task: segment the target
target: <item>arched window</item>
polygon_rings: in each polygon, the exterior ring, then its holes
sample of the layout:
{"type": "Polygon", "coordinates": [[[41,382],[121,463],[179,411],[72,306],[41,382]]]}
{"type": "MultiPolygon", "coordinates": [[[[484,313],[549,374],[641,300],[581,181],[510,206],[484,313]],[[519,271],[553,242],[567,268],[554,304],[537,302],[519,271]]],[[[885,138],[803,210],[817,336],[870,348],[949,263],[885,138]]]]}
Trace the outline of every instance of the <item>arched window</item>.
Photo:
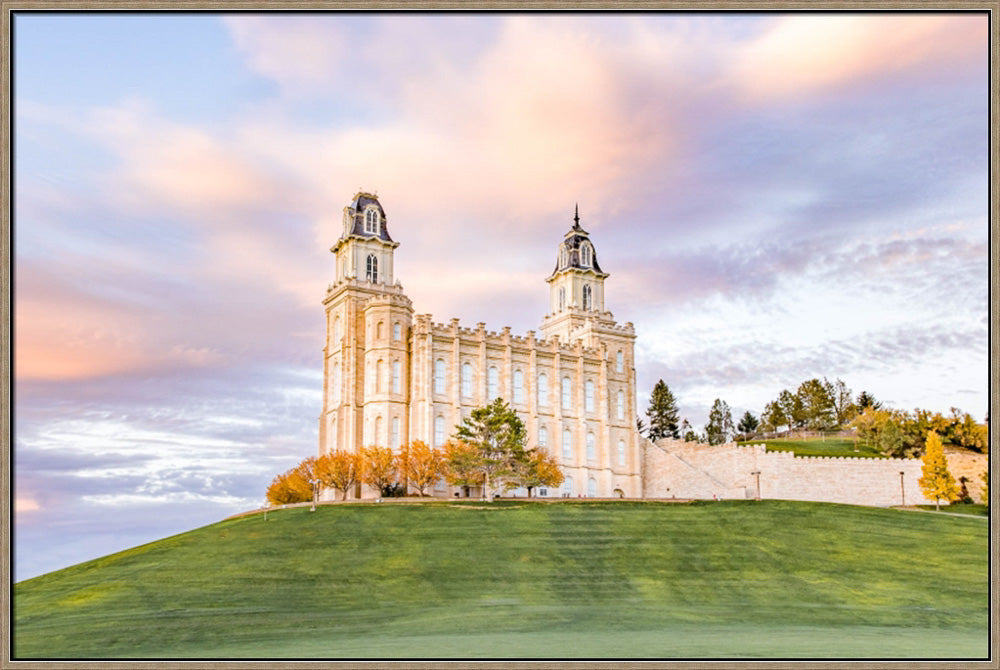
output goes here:
{"type": "Polygon", "coordinates": [[[623,389],[617,392],[616,413],[616,418],[619,420],[623,420],[625,411],[624,407],[625,403],[625,398],[623,389]]]}
{"type": "Polygon", "coordinates": [[[562,435],[562,457],[567,460],[572,458],[572,433],[568,427],[564,427],[562,435]]]}
{"type": "Polygon", "coordinates": [[[618,464],[622,466],[626,465],[626,457],[625,444],[623,440],[619,440],[617,445],[618,453],[618,464]]]}
{"type": "Polygon", "coordinates": [[[383,429],[383,420],[381,416],[377,416],[375,422],[375,433],[373,437],[373,445],[380,446],[384,444],[382,431],[383,429]]]}
{"type": "Polygon", "coordinates": [[[567,475],[564,480],[562,489],[563,497],[572,497],[574,489],[573,483],[573,478],[567,475]]]}
{"type": "Polygon", "coordinates": [[[592,461],[596,460],[596,454],[595,437],[593,431],[588,431],[586,435],[586,453],[588,461],[592,461]]]}
{"type": "Polygon", "coordinates": [[[520,404],[523,403],[523,375],[522,370],[518,369],[513,372],[513,383],[512,402],[520,404]]]}
{"type": "Polygon", "coordinates": [[[488,370],[487,381],[487,394],[490,401],[499,397],[499,385],[498,370],[495,366],[491,366],[488,370]]]}
{"type": "Polygon", "coordinates": [[[369,254],[366,263],[366,280],[372,283],[377,283],[378,279],[378,262],[377,257],[373,254],[369,254]]]}
{"type": "Polygon", "coordinates": [[[583,285],[582,297],[583,295],[583,310],[590,310],[592,303],[592,290],[590,284],[583,285]]]}
{"type": "Polygon", "coordinates": [[[560,248],[559,264],[560,268],[565,268],[568,264],[568,254],[566,249],[563,245],[560,248]]]}
{"type": "Polygon", "coordinates": [[[394,452],[398,452],[400,447],[400,434],[399,436],[400,421],[398,417],[393,417],[391,424],[391,432],[390,447],[394,452]]]}
{"type": "Polygon", "coordinates": [[[445,361],[439,358],[435,360],[434,371],[434,394],[441,394],[445,393],[445,361]]]}
{"type": "Polygon", "coordinates": [[[565,308],[566,298],[565,287],[560,287],[558,291],[558,311],[563,311],[565,308]]]}
{"type": "Polygon", "coordinates": [[[341,390],[340,367],[339,362],[334,364],[332,376],[332,395],[334,403],[339,403],[341,399],[341,390]]]}
{"type": "Polygon", "coordinates": [[[472,398],[473,394],[472,385],[472,365],[466,361],[462,366],[461,371],[461,393],[463,398],[472,398]]]}
{"type": "Polygon", "coordinates": [[[547,448],[547,428],[544,426],[540,426],[538,430],[538,446],[543,449],[543,450],[547,448]]]}
{"type": "Polygon", "coordinates": [[[376,338],[380,340],[383,338],[384,324],[382,321],[379,321],[376,326],[376,338]]]}
{"type": "Polygon", "coordinates": [[[616,371],[620,373],[624,371],[624,357],[623,353],[620,349],[616,355],[616,371]]]}
{"type": "Polygon", "coordinates": [[[393,340],[397,341],[401,339],[401,325],[398,321],[393,324],[393,340]]]}
{"type": "Polygon", "coordinates": [[[561,399],[562,409],[567,410],[571,409],[571,381],[569,376],[564,376],[562,380],[561,389],[561,399]]]}
{"type": "Polygon", "coordinates": [[[401,362],[397,360],[392,362],[392,393],[397,394],[401,393],[401,362]]]}
{"type": "Polygon", "coordinates": [[[587,380],[585,384],[585,412],[594,412],[594,398],[595,386],[593,380],[587,380]]]}
{"type": "Polygon", "coordinates": [[[375,208],[370,208],[366,210],[365,217],[365,232],[371,234],[379,234],[379,225],[380,219],[378,210],[375,208]]]}
{"type": "Polygon", "coordinates": [[[596,497],[597,493],[597,484],[596,479],[592,477],[588,479],[587,489],[587,493],[588,497],[596,497]]]}
{"type": "Polygon", "coordinates": [[[592,250],[591,245],[585,242],[581,246],[581,266],[586,267],[590,267],[592,263],[592,250]]]}
{"type": "Polygon", "coordinates": [[[385,366],[383,360],[379,359],[376,364],[375,383],[375,392],[381,392],[384,390],[384,370],[385,366]]]}
{"type": "Polygon", "coordinates": [[[547,375],[543,373],[538,374],[537,387],[537,402],[539,406],[544,407],[548,406],[548,388],[547,375]]]}
{"type": "Polygon", "coordinates": [[[434,446],[438,447],[443,446],[445,439],[445,421],[443,416],[439,415],[435,417],[434,426],[434,446]]]}

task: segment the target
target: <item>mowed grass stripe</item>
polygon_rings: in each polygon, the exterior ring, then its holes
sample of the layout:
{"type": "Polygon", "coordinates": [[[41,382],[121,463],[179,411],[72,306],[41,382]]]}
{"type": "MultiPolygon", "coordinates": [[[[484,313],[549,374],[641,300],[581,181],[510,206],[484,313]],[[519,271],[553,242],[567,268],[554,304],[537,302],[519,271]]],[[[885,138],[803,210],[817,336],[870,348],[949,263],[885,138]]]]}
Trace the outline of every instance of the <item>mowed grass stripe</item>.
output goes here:
{"type": "Polygon", "coordinates": [[[870,631],[891,629],[899,640],[911,640],[909,656],[979,657],[985,654],[988,628],[988,527],[980,520],[859,507],[780,501],[681,504],[565,501],[551,505],[514,501],[489,504],[345,505],[290,509],[233,519],[17,584],[14,595],[15,658],[389,657],[577,657],[594,655],[592,649],[626,649],[633,658],[679,655],[720,657],[801,656],[803,639],[785,632],[817,630],[817,648],[829,649],[841,631],[848,656],[884,657],[886,646],[864,645],[870,631]],[[456,655],[464,640],[478,644],[456,655]],[[373,653],[358,654],[368,640],[373,653]]]}

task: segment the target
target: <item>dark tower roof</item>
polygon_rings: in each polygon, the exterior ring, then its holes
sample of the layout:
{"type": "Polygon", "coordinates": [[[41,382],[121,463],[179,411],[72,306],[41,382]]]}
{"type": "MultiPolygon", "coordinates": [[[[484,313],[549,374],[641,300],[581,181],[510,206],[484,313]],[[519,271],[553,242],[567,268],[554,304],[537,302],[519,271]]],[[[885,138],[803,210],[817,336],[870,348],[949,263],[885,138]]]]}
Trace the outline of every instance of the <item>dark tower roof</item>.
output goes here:
{"type": "Polygon", "coordinates": [[[353,226],[349,226],[347,234],[365,237],[376,237],[389,242],[393,241],[387,231],[387,218],[383,208],[375,195],[364,192],[358,192],[348,207],[347,215],[353,219],[353,226]],[[365,211],[370,205],[377,208],[380,217],[379,234],[365,233],[365,211]]]}
{"type": "Polygon", "coordinates": [[[594,246],[590,240],[587,231],[583,230],[579,223],[578,204],[574,214],[574,224],[566,234],[560,248],[556,266],[553,274],[569,268],[586,269],[592,269],[599,274],[605,274],[600,268],[594,246]],[[582,255],[581,250],[585,243],[590,247],[591,262],[588,266],[581,263],[582,255]],[[562,262],[564,249],[566,253],[566,263],[562,262]]]}

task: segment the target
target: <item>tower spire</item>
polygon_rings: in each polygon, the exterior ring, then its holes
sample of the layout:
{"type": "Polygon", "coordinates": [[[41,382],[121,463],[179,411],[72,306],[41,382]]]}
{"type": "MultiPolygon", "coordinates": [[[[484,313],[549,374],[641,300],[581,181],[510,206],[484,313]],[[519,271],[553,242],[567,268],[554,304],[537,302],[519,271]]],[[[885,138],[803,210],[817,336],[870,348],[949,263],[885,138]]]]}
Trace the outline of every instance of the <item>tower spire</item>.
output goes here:
{"type": "Polygon", "coordinates": [[[576,203],[575,206],[574,224],[573,228],[576,230],[580,230],[579,222],[578,207],[578,203],[576,203]]]}

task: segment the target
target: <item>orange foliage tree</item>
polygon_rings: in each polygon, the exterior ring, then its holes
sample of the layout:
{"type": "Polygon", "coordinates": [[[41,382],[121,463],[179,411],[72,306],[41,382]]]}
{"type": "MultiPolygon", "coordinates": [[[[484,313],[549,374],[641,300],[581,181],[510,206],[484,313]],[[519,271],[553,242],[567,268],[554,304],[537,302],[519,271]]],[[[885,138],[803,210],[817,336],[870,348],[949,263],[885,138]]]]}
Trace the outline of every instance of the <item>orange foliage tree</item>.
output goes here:
{"type": "Polygon", "coordinates": [[[379,490],[383,495],[388,487],[396,482],[398,478],[398,472],[396,456],[390,448],[373,446],[364,448],[361,454],[361,466],[360,481],[379,490]]]}
{"type": "Polygon", "coordinates": [[[445,473],[446,467],[445,455],[440,449],[432,448],[422,441],[416,440],[403,448],[398,458],[399,471],[407,481],[415,487],[422,497],[425,493],[425,489],[437,482],[445,473]]]}
{"type": "Polygon", "coordinates": [[[268,502],[273,505],[280,505],[310,501],[312,497],[312,488],[309,482],[304,479],[296,467],[276,476],[272,481],[267,490],[266,495],[268,502]]]}
{"type": "Polygon", "coordinates": [[[519,469],[519,477],[508,485],[509,489],[524,485],[528,492],[528,497],[531,497],[532,489],[541,486],[557,487],[563,483],[564,477],[559,466],[558,460],[551,454],[541,449],[533,449],[526,452],[526,457],[521,463],[519,469]]]}
{"type": "Polygon", "coordinates": [[[342,492],[342,499],[346,500],[348,490],[361,480],[362,460],[358,454],[341,450],[336,450],[317,458],[317,472],[322,485],[342,492]]]}
{"type": "Polygon", "coordinates": [[[476,446],[460,440],[450,440],[444,445],[445,467],[445,479],[449,484],[466,487],[483,485],[484,476],[479,466],[479,450],[476,446]]]}

